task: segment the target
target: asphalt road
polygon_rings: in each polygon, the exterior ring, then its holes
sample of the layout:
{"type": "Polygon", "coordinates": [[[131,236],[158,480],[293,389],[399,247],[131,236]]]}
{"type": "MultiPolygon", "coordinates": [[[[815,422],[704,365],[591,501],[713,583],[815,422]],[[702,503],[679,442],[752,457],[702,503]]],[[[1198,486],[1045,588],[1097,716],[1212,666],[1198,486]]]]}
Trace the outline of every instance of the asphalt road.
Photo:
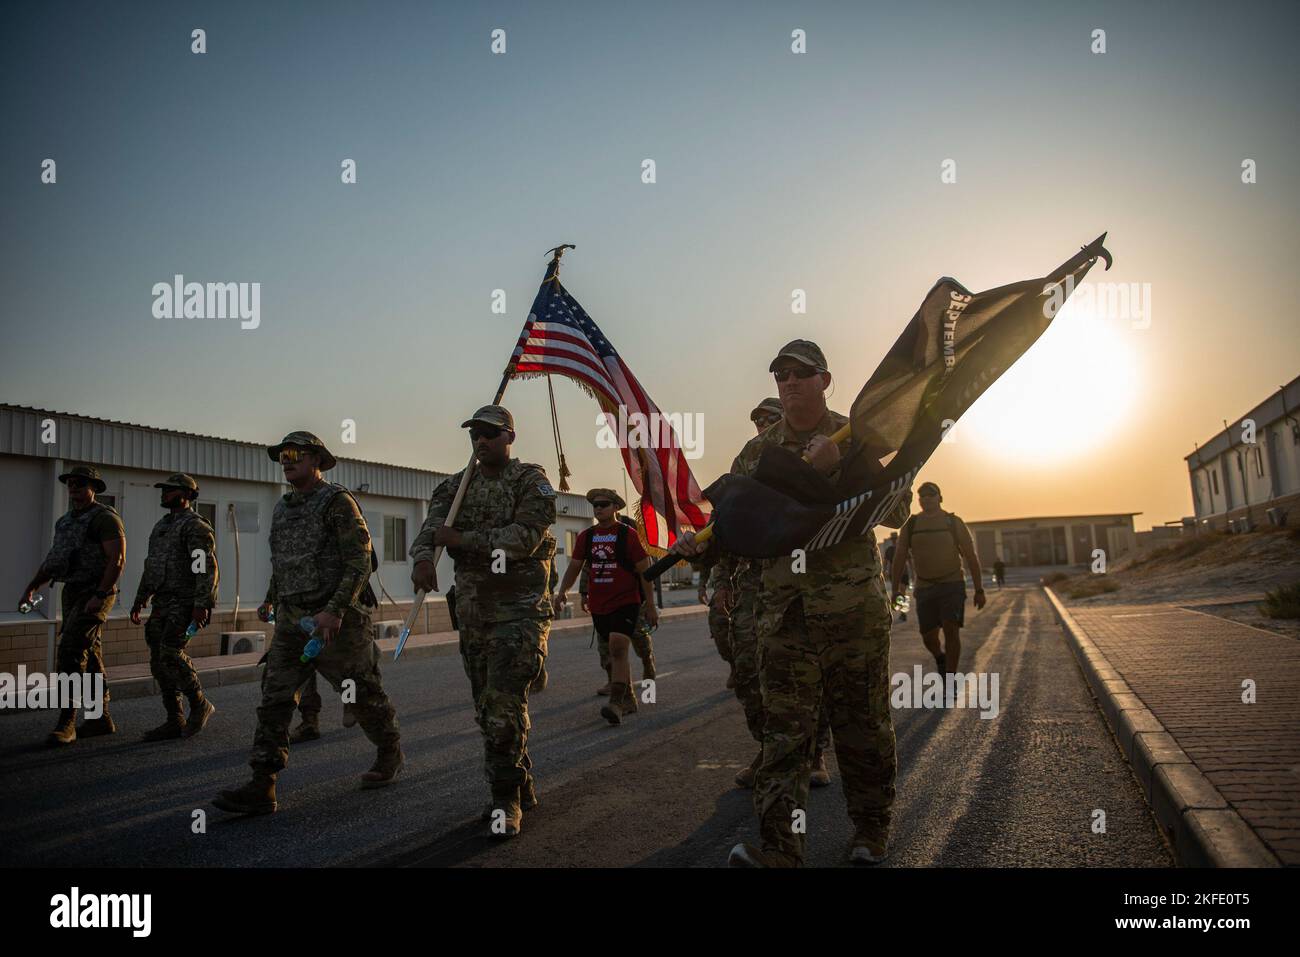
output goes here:
{"type": "MultiPolygon", "coordinates": [[[[157,699],[128,699],[112,706],[120,734],[52,751],[41,746],[52,712],[0,716],[0,864],[7,866],[722,866],[732,844],[757,837],[750,792],[736,790],[731,779],[755,752],[701,616],[664,625],[655,636],[660,675],[656,701],[617,729],[600,720],[594,688],[604,679],[585,633],[563,632],[551,643],[549,688],[532,699],[534,760],[542,806],[527,814],[522,838],[501,844],[487,838],[477,816],[488,794],[481,772],[481,746],[459,657],[452,653],[385,666],[385,682],[398,710],[408,764],[396,785],[380,791],[361,791],[356,776],[370,766],[374,751],[358,728],[342,729],[338,702],[326,700],[323,740],[294,748],[279,787],[280,813],[248,819],[227,815],[207,803],[218,790],[244,782],[259,690],[255,683],[217,688],[211,697],[220,709],[205,732],[191,740],[144,744],[137,737],[162,719],[157,699]],[[206,815],[206,832],[195,833],[195,810],[206,815]]],[[[891,856],[886,866],[1173,866],[1171,858],[1039,592],[1014,586],[996,594],[980,614],[968,606],[963,668],[998,673],[1000,714],[990,721],[969,710],[894,710],[900,769],[891,856]],[[1094,810],[1105,811],[1106,833],[1093,833],[1094,810]]],[[[812,792],[808,810],[808,865],[841,866],[851,832],[838,785],[812,792]]],[[[891,672],[930,662],[912,622],[896,623],[891,672]]]]}

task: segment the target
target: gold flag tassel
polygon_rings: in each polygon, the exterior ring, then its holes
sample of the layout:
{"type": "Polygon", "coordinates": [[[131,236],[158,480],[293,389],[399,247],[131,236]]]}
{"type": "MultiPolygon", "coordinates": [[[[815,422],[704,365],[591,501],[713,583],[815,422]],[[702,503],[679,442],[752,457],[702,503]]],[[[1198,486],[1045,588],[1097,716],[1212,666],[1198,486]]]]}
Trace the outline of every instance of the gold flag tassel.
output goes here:
{"type": "Polygon", "coordinates": [[[571,474],[564,455],[551,376],[547,375],[547,381],[554,441],[556,446],[559,465],[559,491],[564,492],[570,491],[568,480],[571,474]]]}

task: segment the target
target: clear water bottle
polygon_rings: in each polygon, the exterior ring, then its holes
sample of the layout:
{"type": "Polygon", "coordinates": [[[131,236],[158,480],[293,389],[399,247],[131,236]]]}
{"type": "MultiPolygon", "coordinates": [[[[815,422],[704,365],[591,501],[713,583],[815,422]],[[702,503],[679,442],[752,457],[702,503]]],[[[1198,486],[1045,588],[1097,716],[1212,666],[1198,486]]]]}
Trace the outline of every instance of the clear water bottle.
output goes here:
{"type": "Polygon", "coordinates": [[[906,615],[910,609],[910,596],[905,592],[895,596],[893,604],[894,610],[902,615],[906,615]]]}
{"type": "MultiPolygon", "coordinates": [[[[318,638],[311,637],[300,658],[301,663],[306,663],[318,656],[325,644],[318,638]]],[[[300,628],[309,636],[313,636],[317,628],[314,618],[309,616],[303,616],[299,621],[300,628]]]]}
{"type": "Polygon", "coordinates": [[[267,622],[274,624],[276,620],[274,611],[273,610],[268,613],[267,622]]]}
{"type": "Polygon", "coordinates": [[[188,640],[194,637],[197,633],[199,629],[198,623],[192,620],[185,631],[185,638],[188,640]]]}
{"type": "Polygon", "coordinates": [[[30,602],[22,602],[19,607],[19,611],[24,615],[30,613],[35,607],[43,602],[45,595],[38,595],[30,602]]]}

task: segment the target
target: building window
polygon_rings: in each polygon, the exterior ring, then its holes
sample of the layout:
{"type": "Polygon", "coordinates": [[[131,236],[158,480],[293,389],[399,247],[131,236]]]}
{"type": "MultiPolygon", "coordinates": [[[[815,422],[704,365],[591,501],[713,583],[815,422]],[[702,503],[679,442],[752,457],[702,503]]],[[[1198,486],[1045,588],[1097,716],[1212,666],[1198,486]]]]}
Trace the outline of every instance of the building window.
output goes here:
{"type": "Polygon", "coordinates": [[[384,547],[384,561],[405,563],[407,556],[406,533],[406,519],[402,517],[385,515],[383,521],[384,547]]]}

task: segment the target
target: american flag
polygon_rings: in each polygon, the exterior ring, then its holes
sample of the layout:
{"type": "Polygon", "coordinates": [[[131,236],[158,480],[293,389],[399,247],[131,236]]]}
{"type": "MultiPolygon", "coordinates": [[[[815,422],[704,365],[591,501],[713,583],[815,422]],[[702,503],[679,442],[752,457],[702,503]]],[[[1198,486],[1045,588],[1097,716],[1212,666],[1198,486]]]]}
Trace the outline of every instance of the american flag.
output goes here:
{"type": "Polygon", "coordinates": [[[666,551],[684,529],[701,529],[709,520],[709,507],[689,467],[676,432],[597,325],[560,283],[557,274],[549,273],[535,299],[506,373],[511,379],[552,373],[570,378],[595,397],[615,435],[620,438],[620,449],[629,475],[640,497],[641,524],[649,547],[666,551]],[[651,448],[627,448],[636,442],[635,424],[644,421],[651,448]],[[628,443],[620,432],[620,420],[631,423],[628,443]],[[633,417],[638,413],[645,417],[642,421],[633,417]],[[657,432],[650,427],[658,422],[657,432]]]}

